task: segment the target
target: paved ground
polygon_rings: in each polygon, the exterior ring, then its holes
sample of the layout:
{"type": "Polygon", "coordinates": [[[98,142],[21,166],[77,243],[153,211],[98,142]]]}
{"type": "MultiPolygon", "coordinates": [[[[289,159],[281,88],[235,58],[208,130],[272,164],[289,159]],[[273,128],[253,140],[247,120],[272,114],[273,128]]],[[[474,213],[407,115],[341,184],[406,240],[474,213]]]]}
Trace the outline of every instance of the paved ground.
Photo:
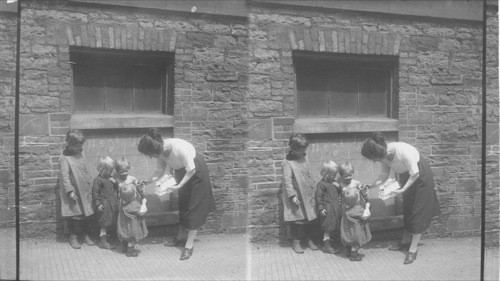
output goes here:
{"type": "MultiPolygon", "coordinates": [[[[249,244],[246,235],[200,235],[195,243],[194,255],[187,261],[179,261],[181,249],[164,247],[161,238],[147,238],[138,247],[141,251],[138,258],[127,258],[119,250],[115,251],[103,250],[96,247],[83,246],[81,250],[73,250],[67,243],[44,239],[26,239],[21,241],[20,279],[25,280],[190,280],[412,280],[480,280],[480,239],[476,237],[472,238],[452,238],[424,239],[421,243],[417,260],[412,265],[403,265],[404,253],[387,251],[388,242],[372,242],[362,251],[366,256],[362,262],[351,262],[342,255],[328,255],[321,252],[307,250],[303,255],[297,255],[288,247],[282,247],[276,244],[249,244]]],[[[15,278],[15,255],[14,230],[0,230],[0,280],[15,278]]],[[[499,280],[498,248],[487,249],[485,263],[485,280],[499,280]]]]}

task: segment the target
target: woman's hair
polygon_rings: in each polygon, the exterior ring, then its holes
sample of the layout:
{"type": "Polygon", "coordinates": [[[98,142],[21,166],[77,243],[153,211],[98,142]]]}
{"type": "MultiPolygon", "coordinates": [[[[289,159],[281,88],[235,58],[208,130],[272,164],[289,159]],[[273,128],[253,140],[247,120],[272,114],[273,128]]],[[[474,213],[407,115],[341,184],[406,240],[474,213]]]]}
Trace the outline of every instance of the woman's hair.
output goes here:
{"type": "Polygon", "coordinates": [[[97,167],[96,169],[99,174],[99,175],[104,171],[108,170],[112,170],[114,167],[114,162],[112,158],[108,156],[104,156],[99,159],[97,163],[97,167]]]}
{"type": "Polygon", "coordinates": [[[128,170],[130,169],[130,165],[128,161],[125,157],[123,157],[115,161],[115,168],[117,171],[128,170]]]}
{"type": "Polygon", "coordinates": [[[302,148],[307,148],[309,144],[307,140],[304,135],[300,134],[293,134],[289,139],[289,146],[291,149],[302,148]]]}
{"type": "Polygon", "coordinates": [[[149,129],[149,131],[141,137],[141,138],[138,145],[138,150],[139,152],[148,156],[157,155],[162,153],[163,149],[163,139],[159,130],[155,128],[151,129],[149,129]]]}
{"type": "Polygon", "coordinates": [[[375,133],[368,139],[366,139],[362,147],[361,152],[362,156],[368,159],[372,160],[384,158],[387,154],[387,145],[383,136],[381,133],[375,133]]]}
{"type": "Polygon", "coordinates": [[[346,174],[349,173],[353,174],[354,173],[354,169],[351,163],[349,162],[345,162],[341,164],[340,163],[339,169],[339,173],[341,176],[346,174]]]}
{"type": "Polygon", "coordinates": [[[343,194],[343,198],[342,201],[344,202],[346,206],[350,207],[355,205],[359,200],[359,191],[353,188],[349,188],[345,190],[343,194]]]}
{"type": "Polygon", "coordinates": [[[136,195],[136,186],[133,184],[125,184],[120,190],[120,197],[123,201],[127,202],[131,202],[134,198],[136,195]]]}
{"type": "Polygon", "coordinates": [[[339,168],[337,164],[333,161],[331,160],[323,163],[322,168],[321,166],[320,174],[322,178],[325,178],[325,176],[330,174],[335,175],[338,173],[339,168]]]}
{"type": "Polygon", "coordinates": [[[76,145],[85,143],[85,138],[81,130],[71,130],[66,133],[66,138],[65,140],[68,145],[76,145]]]}

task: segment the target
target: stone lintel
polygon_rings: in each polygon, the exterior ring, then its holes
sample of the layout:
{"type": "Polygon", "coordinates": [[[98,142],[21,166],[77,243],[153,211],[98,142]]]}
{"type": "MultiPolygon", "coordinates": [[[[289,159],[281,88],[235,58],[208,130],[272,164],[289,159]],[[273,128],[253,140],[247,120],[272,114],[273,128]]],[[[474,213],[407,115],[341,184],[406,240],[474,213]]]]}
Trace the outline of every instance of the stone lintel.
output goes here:
{"type": "Polygon", "coordinates": [[[294,133],[301,133],[310,134],[319,133],[334,133],[357,132],[391,131],[398,131],[399,125],[399,121],[396,119],[378,117],[376,118],[299,118],[295,120],[294,127],[294,133]]]}
{"type": "Polygon", "coordinates": [[[110,129],[133,128],[169,127],[174,127],[174,119],[172,115],[154,114],[72,114],[70,122],[71,129],[110,129]]]}

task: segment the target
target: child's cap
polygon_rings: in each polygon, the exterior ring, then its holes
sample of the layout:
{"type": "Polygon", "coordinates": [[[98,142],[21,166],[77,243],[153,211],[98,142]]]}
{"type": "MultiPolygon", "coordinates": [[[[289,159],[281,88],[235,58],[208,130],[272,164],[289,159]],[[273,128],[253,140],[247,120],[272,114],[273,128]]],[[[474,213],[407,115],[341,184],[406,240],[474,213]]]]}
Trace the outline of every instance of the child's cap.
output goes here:
{"type": "Polygon", "coordinates": [[[127,184],[123,186],[120,191],[120,197],[123,201],[127,202],[131,202],[134,198],[136,193],[136,186],[133,184],[127,184]]]}
{"type": "Polygon", "coordinates": [[[353,188],[348,188],[348,189],[344,191],[343,197],[342,201],[344,202],[346,206],[350,207],[355,205],[358,202],[359,198],[359,191],[353,188]]]}
{"type": "Polygon", "coordinates": [[[324,177],[329,174],[333,174],[334,175],[338,173],[338,165],[333,161],[332,160],[324,162],[321,168],[320,173],[321,176],[324,177]]]}
{"type": "Polygon", "coordinates": [[[108,156],[103,156],[105,157],[102,157],[98,160],[97,167],[96,169],[99,174],[103,171],[106,170],[110,170],[114,168],[114,162],[112,158],[108,156]]]}

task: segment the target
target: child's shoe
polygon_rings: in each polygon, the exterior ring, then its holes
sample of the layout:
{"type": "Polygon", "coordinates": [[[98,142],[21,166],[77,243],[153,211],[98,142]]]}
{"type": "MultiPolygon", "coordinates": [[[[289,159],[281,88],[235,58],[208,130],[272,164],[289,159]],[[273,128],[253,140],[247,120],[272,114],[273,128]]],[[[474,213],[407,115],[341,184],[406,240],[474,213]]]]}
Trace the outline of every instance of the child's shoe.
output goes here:
{"type": "Polygon", "coordinates": [[[133,246],[132,247],[128,247],[126,253],[125,253],[127,257],[137,257],[138,255],[137,250],[136,252],[133,246]]]}
{"type": "Polygon", "coordinates": [[[113,249],[117,248],[115,246],[110,244],[107,240],[107,236],[106,235],[102,235],[100,238],[99,247],[103,249],[113,249]]]}
{"type": "Polygon", "coordinates": [[[356,251],[352,251],[349,259],[351,261],[362,261],[362,256],[356,251]]]}
{"type": "Polygon", "coordinates": [[[291,245],[293,250],[298,254],[300,254],[304,253],[304,251],[301,246],[300,244],[300,240],[293,240],[291,245]]]}
{"type": "Polygon", "coordinates": [[[80,243],[79,243],[77,238],[76,235],[70,235],[69,240],[69,244],[70,244],[72,248],[77,249],[81,249],[81,247],[80,243]]]}
{"type": "Polygon", "coordinates": [[[309,248],[314,251],[318,250],[318,248],[314,242],[310,239],[308,239],[307,242],[309,248]]]}
{"type": "Polygon", "coordinates": [[[331,246],[333,245],[330,244],[330,240],[324,240],[323,243],[323,251],[324,253],[333,254],[338,254],[340,251],[340,249],[337,249],[331,246]]]}
{"type": "Polygon", "coordinates": [[[85,235],[83,240],[85,241],[83,242],[89,246],[94,246],[95,244],[93,240],[87,235],[85,235]]]}

